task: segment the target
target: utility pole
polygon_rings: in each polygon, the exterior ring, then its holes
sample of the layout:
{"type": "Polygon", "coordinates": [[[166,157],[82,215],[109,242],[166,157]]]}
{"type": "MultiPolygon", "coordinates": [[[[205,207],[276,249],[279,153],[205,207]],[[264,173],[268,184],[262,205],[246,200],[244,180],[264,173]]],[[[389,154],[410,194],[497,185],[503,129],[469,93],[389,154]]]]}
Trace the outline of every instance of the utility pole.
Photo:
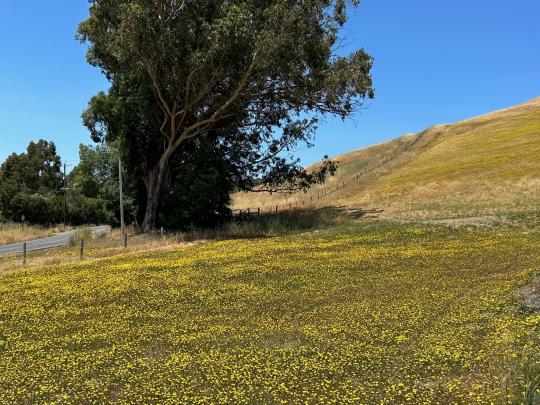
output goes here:
{"type": "Polygon", "coordinates": [[[67,177],[67,172],[66,168],[67,166],[65,162],[64,164],[64,176],[63,186],[60,190],[64,192],[64,227],[67,223],[67,194],[68,190],[67,177]]]}
{"type": "Polygon", "coordinates": [[[119,184],[120,206],[120,213],[121,231],[122,235],[125,235],[125,231],[124,212],[123,191],[123,182],[122,165],[122,161],[120,157],[119,159],[119,184]]]}
{"type": "Polygon", "coordinates": [[[67,224],[67,188],[66,163],[64,163],[64,225],[67,224]]]}

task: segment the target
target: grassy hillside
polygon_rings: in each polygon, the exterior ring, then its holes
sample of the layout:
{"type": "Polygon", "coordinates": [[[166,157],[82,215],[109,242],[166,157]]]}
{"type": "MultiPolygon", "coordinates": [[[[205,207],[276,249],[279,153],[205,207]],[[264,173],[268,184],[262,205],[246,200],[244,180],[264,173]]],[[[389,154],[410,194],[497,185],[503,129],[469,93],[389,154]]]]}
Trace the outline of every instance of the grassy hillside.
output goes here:
{"type": "Polygon", "coordinates": [[[306,194],[300,193],[291,196],[238,194],[233,199],[235,208],[260,207],[268,209],[277,205],[319,206],[328,204],[372,208],[376,207],[384,209],[387,215],[395,217],[448,218],[478,215],[500,215],[511,217],[517,213],[535,214],[540,206],[540,97],[522,105],[450,125],[440,125],[415,135],[407,135],[392,141],[336,157],[340,167],[337,176],[321,187],[316,187],[306,194]]]}
{"type": "Polygon", "coordinates": [[[368,221],[310,234],[254,240],[234,240],[151,253],[125,255],[112,259],[14,272],[0,277],[0,403],[269,403],[490,403],[521,402],[526,394],[535,402],[540,394],[530,374],[539,358],[540,314],[522,303],[516,293],[532,280],[539,267],[540,234],[536,231],[443,228],[368,221]]]}

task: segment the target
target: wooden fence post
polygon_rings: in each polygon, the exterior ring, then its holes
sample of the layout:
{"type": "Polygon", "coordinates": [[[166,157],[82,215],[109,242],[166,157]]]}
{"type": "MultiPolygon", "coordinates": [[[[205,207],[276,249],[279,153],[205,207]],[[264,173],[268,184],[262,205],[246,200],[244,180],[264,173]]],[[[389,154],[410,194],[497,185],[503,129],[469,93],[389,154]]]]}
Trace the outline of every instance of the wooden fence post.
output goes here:
{"type": "Polygon", "coordinates": [[[277,215],[278,211],[278,207],[280,206],[276,205],[275,212],[277,215]]]}
{"type": "Polygon", "coordinates": [[[162,240],[164,237],[164,229],[162,226],[160,231],[161,237],[162,240]]]}
{"type": "Polygon", "coordinates": [[[27,244],[25,241],[22,246],[23,248],[23,254],[22,263],[25,267],[27,260],[27,244]]]}
{"type": "Polygon", "coordinates": [[[124,244],[124,248],[125,250],[128,246],[128,236],[126,232],[124,235],[124,239],[123,244],[124,244]]]}
{"type": "Polygon", "coordinates": [[[84,239],[81,239],[80,244],[80,253],[79,255],[81,262],[84,258],[84,239]]]}

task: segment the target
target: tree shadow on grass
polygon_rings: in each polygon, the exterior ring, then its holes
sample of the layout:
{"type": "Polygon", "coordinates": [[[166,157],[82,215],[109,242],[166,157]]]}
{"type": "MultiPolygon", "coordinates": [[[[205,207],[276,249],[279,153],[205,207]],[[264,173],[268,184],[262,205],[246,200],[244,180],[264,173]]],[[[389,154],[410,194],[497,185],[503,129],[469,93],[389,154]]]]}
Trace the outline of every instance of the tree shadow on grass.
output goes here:
{"type": "Polygon", "coordinates": [[[258,237],[273,236],[298,232],[304,232],[318,229],[322,229],[356,220],[372,218],[376,218],[385,211],[381,209],[371,209],[357,208],[346,206],[328,206],[326,207],[297,209],[293,209],[286,211],[266,213],[251,210],[243,212],[236,216],[227,224],[221,230],[223,236],[230,237],[258,237]]]}

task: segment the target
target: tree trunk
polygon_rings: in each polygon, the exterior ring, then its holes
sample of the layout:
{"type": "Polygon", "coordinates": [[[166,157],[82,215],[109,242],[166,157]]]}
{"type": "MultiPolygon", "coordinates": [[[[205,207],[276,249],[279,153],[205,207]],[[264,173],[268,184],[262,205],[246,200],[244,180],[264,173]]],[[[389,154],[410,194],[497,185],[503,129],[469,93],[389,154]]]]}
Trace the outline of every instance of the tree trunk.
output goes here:
{"type": "Polygon", "coordinates": [[[156,228],[156,222],[163,183],[169,168],[170,158],[172,154],[172,149],[167,149],[157,164],[150,172],[147,177],[146,183],[147,195],[147,199],[145,215],[141,229],[144,232],[150,232],[156,228]]]}

